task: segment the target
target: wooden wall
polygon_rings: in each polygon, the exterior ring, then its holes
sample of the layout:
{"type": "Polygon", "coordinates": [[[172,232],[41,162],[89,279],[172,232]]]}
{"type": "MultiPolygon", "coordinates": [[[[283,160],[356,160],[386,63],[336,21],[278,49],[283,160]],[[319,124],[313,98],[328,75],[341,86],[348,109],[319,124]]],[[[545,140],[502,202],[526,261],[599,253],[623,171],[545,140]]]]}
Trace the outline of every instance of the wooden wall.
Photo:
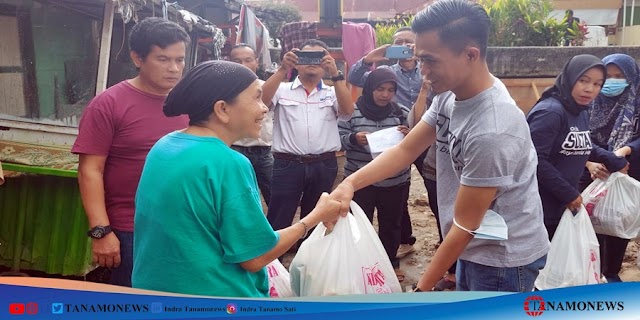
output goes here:
{"type": "Polygon", "coordinates": [[[23,86],[23,70],[20,47],[17,17],[5,16],[0,15],[0,46],[0,113],[9,115],[22,117],[27,115],[26,104],[25,105],[23,86]]]}

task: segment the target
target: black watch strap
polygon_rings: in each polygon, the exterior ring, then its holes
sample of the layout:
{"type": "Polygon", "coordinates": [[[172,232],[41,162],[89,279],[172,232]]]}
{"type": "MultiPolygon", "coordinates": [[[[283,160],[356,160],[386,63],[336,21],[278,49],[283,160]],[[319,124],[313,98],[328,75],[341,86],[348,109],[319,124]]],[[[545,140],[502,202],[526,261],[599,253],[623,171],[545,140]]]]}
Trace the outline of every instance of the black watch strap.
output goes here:
{"type": "Polygon", "coordinates": [[[112,232],[112,230],[111,226],[107,225],[108,226],[96,226],[88,231],[87,234],[90,237],[96,239],[100,239],[112,232]]]}
{"type": "Polygon", "coordinates": [[[343,73],[339,71],[337,76],[333,77],[331,77],[331,81],[333,82],[345,80],[344,74],[343,73]]]}

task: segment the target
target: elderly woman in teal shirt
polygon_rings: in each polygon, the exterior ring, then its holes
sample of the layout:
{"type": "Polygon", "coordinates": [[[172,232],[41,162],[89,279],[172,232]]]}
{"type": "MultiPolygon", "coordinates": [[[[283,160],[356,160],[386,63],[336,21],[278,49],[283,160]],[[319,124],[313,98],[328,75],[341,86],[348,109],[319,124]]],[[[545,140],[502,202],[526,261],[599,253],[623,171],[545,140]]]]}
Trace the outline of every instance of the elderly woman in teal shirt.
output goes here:
{"type": "Polygon", "coordinates": [[[189,294],[234,297],[268,297],[268,280],[265,266],[283,254],[318,223],[335,221],[339,215],[341,203],[329,199],[327,194],[323,194],[312,213],[288,228],[275,231],[269,225],[263,212],[255,174],[248,159],[229,147],[233,142],[246,137],[257,138],[267,109],[261,100],[262,90],[255,74],[242,65],[221,61],[210,61],[198,65],[187,74],[170,93],[164,105],[164,114],[170,117],[186,114],[190,117],[189,128],[169,134],[158,141],[148,155],[137,192],[134,239],[134,263],[132,282],[134,288],[189,294]]]}

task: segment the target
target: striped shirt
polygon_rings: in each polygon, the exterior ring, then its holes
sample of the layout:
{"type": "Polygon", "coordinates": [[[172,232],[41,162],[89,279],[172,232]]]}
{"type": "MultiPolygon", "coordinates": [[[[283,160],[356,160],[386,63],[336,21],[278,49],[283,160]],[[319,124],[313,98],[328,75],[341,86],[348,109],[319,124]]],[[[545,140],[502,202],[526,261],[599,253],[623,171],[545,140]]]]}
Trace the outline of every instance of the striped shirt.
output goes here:
{"type": "MultiPolygon", "coordinates": [[[[345,175],[348,176],[372,161],[372,156],[368,145],[364,146],[355,143],[355,138],[350,138],[359,132],[367,132],[372,133],[381,130],[402,125],[408,126],[407,118],[409,111],[406,107],[399,105],[403,114],[402,118],[393,112],[385,119],[381,121],[376,121],[365,118],[357,106],[349,121],[338,121],[341,142],[344,150],[346,150],[346,163],[344,169],[345,175]]],[[[409,166],[396,175],[392,177],[374,184],[374,186],[381,187],[387,187],[396,186],[408,182],[410,177],[409,166]]]]}

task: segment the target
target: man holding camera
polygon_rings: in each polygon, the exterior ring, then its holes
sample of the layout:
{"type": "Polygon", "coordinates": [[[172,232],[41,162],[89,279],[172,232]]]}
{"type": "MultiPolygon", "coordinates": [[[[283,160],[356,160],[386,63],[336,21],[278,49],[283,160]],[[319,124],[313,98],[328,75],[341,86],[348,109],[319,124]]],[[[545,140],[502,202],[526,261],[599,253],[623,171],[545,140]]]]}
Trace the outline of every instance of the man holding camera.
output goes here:
{"type": "MultiPolygon", "coordinates": [[[[421,88],[422,78],[416,59],[412,58],[405,59],[399,59],[397,63],[390,66],[395,72],[398,78],[398,87],[395,98],[397,103],[401,104],[408,108],[412,107],[416,101],[421,88]]],[[[390,61],[386,56],[386,52],[390,45],[384,45],[375,49],[368,54],[351,67],[349,74],[348,80],[351,84],[359,87],[363,86],[372,66],[381,62],[390,61]]],[[[416,37],[409,27],[404,27],[397,30],[393,37],[393,46],[409,46],[413,52],[416,37]]]]}
{"type": "Polygon", "coordinates": [[[280,69],[264,83],[262,100],[274,113],[273,145],[274,165],[271,188],[271,197],[267,217],[274,231],[290,226],[299,203],[301,207],[300,218],[305,217],[315,206],[322,193],[331,191],[338,169],[335,152],[342,148],[337,126],[337,120],[349,121],[354,109],[354,104],[342,73],[338,71],[335,61],[329,54],[327,45],[321,41],[313,39],[303,43],[300,50],[295,49],[285,54],[280,69]],[[282,82],[287,78],[287,74],[294,68],[298,71],[298,77],[292,82],[282,82]],[[327,72],[335,86],[326,86],[322,80],[327,72]],[[324,52],[321,58],[306,58],[319,52],[324,52]]]}
{"type": "MultiPolygon", "coordinates": [[[[417,101],[423,105],[426,100],[426,105],[417,106],[419,110],[424,111],[430,104],[433,97],[429,85],[423,86],[423,78],[418,65],[417,61],[413,56],[413,50],[416,40],[416,36],[409,26],[397,29],[393,37],[393,46],[403,46],[409,48],[411,53],[411,58],[399,59],[397,63],[389,66],[396,74],[398,79],[397,86],[397,91],[395,97],[396,102],[412,109],[410,118],[420,119],[422,112],[418,111],[417,116],[414,105],[417,101]],[[420,94],[424,99],[418,99],[420,94]]],[[[384,45],[375,49],[354,64],[350,70],[348,79],[351,84],[359,87],[363,87],[372,66],[381,62],[390,61],[387,51],[392,45],[384,45]]],[[[417,240],[412,234],[412,227],[407,205],[405,205],[403,212],[401,239],[401,243],[397,255],[398,258],[402,258],[415,251],[413,245],[417,240]]],[[[418,157],[414,163],[423,178],[423,163],[426,156],[426,152],[418,157]]],[[[435,196],[435,190],[430,190],[430,196],[435,196]]],[[[405,196],[408,202],[409,193],[405,196]]]]}

